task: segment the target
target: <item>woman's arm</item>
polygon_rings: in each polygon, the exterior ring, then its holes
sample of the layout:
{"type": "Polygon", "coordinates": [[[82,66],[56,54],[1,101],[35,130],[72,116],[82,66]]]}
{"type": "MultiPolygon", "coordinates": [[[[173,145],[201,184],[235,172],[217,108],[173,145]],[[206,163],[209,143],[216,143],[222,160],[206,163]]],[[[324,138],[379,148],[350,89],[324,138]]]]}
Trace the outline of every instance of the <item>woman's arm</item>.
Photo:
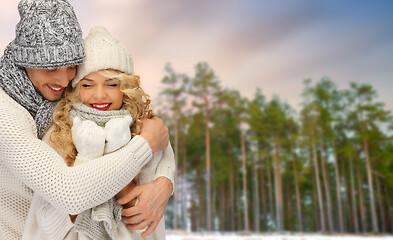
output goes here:
{"type": "Polygon", "coordinates": [[[152,153],[148,143],[142,136],[136,136],[124,147],[118,151],[90,161],[82,165],[74,167],[67,167],[63,159],[51,148],[36,137],[36,133],[32,127],[35,123],[26,110],[16,103],[11,101],[7,102],[2,101],[0,109],[0,159],[11,172],[29,187],[39,194],[56,207],[70,214],[76,214],[102,203],[112,197],[131,181],[144,165],[151,157],[152,153]]]}

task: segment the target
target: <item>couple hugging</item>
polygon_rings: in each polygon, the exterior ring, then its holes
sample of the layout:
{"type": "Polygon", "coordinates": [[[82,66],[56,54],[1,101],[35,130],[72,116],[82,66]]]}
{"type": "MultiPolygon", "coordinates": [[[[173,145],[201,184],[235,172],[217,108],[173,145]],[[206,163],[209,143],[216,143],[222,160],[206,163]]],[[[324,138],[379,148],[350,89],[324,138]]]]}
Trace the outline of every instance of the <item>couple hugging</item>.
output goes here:
{"type": "Polygon", "coordinates": [[[174,187],[174,154],[169,142],[168,130],[160,118],[152,117],[149,97],[140,86],[140,78],[134,73],[132,57],[126,48],[103,27],[93,27],[87,37],[83,40],[80,27],[71,5],[65,0],[22,0],[18,6],[20,21],[16,27],[16,38],[6,47],[0,63],[0,239],[165,239],[165,228],[163,214],[174,187]]]}

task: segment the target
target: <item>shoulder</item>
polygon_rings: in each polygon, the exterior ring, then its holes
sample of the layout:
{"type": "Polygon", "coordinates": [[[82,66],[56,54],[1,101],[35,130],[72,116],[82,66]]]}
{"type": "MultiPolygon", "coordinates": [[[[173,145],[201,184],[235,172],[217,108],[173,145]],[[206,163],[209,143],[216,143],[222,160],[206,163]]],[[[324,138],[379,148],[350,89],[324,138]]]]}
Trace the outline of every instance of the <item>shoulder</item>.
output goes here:
{"type": "Polygon", "coordinates": [[[0,87],[0,124],[2,129],[12,124],[18,125],[22,126],[26,128],[27,127],[33,130],[33,134],[36,135],[36,128],[35,121],[27,110],[13,99],[0,87]]]}

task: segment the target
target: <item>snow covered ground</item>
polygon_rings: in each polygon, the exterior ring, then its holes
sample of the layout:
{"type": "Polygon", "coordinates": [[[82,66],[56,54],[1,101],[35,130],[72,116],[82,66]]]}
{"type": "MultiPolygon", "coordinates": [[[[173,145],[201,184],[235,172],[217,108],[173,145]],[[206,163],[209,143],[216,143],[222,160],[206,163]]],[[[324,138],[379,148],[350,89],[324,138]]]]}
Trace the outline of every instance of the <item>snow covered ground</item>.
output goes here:
{"type": "Polygon", "coordinates": [[[271,234],[235,233],[193,233],[174,231],[167,231],[167,240],[337,240],[341,239],[346,240],[393,240],[393,235],[351,235],[347,234],[341,235],[325,235],[313,234],[291,233],[278,234],[273,233],[271,234]]]}

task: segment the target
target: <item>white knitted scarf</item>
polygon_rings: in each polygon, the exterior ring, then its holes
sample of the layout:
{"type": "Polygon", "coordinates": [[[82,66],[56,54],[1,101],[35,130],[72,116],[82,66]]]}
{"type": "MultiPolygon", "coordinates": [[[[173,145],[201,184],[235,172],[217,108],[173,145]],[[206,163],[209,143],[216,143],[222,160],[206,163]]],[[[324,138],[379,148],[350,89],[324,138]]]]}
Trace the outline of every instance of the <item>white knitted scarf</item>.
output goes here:
{"type": "Polygon", "coordinates": [[[73,105],[69,113],[70,122],[72,123],[75,117],[78,116],[82,121],[89,120],[93,121],[94,122],[99,126],[104,127],[105,125],[110,119],[115,118],[122,118],[128,115],[130,115],[130,113],[127,109],[123,108],[119,110],[103,111],[98,110],[87,106],[81,103],[78,103],[73,105]]]}
{"type": "Polygon", "coordinates": [[[8,45],[4,52],[4,54],[0,60],[0,85],[6,93],[28,111],[34,119],[37,127],[38,137],[41,139],[43,135],[52,122],[52,116],[56,102],[52,102],[47,100],[36,91],[24,68],[15,64],[10,49],[10,45],[8,45]]]}
{"type": "MultiPolygon", "coordinates": [[[[117,226],[121,220],[121,214],[122,206],[118,204],[114,198],[113,198],[104,203],[80,213],[76,219],[74,227],[77,232],[81,232],[93,239],[111,239],[113,240],[117,238],[117,226]]],[[[72,124],[74,118],[78,116],[82,121],[89,120],[94,121],[98,126],[104,127],[106,122],[113,118],[118,118],[130,115],[128,110],[124,109],[109,111],[101,111],[87,106],[83,104],[75,104],[70,111],[70,120],[72,124]]]]}

